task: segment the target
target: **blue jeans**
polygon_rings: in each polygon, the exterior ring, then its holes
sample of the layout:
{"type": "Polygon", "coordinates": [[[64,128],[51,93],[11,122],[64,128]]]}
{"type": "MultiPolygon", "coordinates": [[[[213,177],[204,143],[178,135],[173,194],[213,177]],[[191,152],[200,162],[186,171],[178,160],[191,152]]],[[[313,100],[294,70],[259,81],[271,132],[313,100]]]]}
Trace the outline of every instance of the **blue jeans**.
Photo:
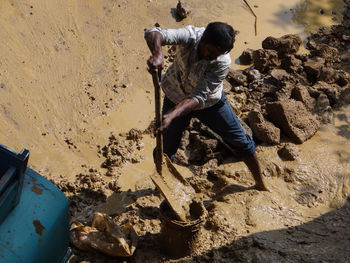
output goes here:
{"type": "MultiPolygon", "coordinates": [[[[223,91],[221,100],[213,106],[208,108],[193,111],[172,121],[167,131],[163,135],[163,151],[172,159],[178,148],[182,137],[183,132],[190,123],[191,118],[197,118],[216,133],[221,136],[224,141],[230,146],[232,147],[235,152],[237,157],[242,158],[250,156],[255,153],[255,144],[251,137],[244,132],[235,113],[227,100],[224,92],[223,91]]],[[[164,97],[162,113],[165,114],[175,106],[168,98],[164,97]]]]}

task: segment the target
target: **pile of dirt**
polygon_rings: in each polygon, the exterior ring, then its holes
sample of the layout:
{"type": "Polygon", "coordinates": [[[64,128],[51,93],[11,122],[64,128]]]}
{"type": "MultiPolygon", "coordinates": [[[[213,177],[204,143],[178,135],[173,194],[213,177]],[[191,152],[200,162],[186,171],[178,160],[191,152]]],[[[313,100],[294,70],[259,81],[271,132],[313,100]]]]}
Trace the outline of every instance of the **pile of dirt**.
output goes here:
{"type": "Polygon", "coordinates": [[[120,174],[120,169],[127,163],[138,163],[143,157],[136,153],[143,149],[142,136],[142,131],[135,129],[131,129],[128,133],[124,134],[119,134],[119,137],[112,134],[109,138],[109,144],[100,148],[98,153],[102,155],[105,159],[101,166],[103,168],[107,169],[106,175],[111,176],[120,174]]]}
{"type": "MultiPolygon", "coordinates": [[[[82,252],[73,248],[74,254],[70,262],[271,262],[298,262],[341,261],[350,256],[349,243],[349,228],[350,208],[347,199],[350,193],[350,184],[348,168],[349,152],[341,148],[333,155],[324,154],[323,149],[308,149],[307,144],[320,130],[334,123],[335,114],[343,107],[350,104],[350,1],[346,0],[343,24],[327,29],[322,29],[308,38],[307,45],[308,54],[297,53],[302,41],[298,35],[286,35],[279,38],[269,37],[262,42],[262,49],[244,51],[240,58],[241,62],[252,65],[241,72],[231,70],[225,82],[227,97],[246,130],[252,134],[258,146],[257,151],[264,166],[264,177],[273,192],[259,192],[251,188],[254,182],[245,166],[232,157],[223,144],[198,120],[193,120],[184,133],[180,147],[175,157],[176,163],[187,167],[196,175],[188,179],[199,197],[204,203],[209,215],[204,226],[200,231],[199,240],[192,254],[183,259],[174,259],[164,253],[159,243],[160,224],[159,215],[159,206],[163,199],[154,187],[124,192],[120,191],[116,180],[123,165],[141,161],[142,137],[152,134],[153,125],[146,131],[132,130],[126,134],[111,135],[108,145],[99,148],[100,157],[104,159],[102,166],[113,179],[109,183],[93,168],[86,167],[87,173],[76,175],[76,183],[70,183],[63,178],[55,182],[70,200],[72,219],[90,223],[92,213],[102,203],[108,201],[112,193],[130,201],[114,217],[114,221],[121,224],[130,221],[140,238],[138,247],[132,258],[118,260],[93,252],[82,252]]],[[[174,51],[169,48],[169,61],[174,51]]]]}
{"type": "Polygon", "coordinates": [[[80,220],[84,222],[91,219],[92,214],[95,207],[106,201],[108,196],[114,193],[118,193],[120,188],[117,181],[120,175],[120,171],[124,165],[139,163],[143,157],[140,153],[143,148],[142,138],[143,134],[148,134],[150,130],[142,131],[136,129],[132,129],[128,132],[117,135],[113,134],[110,135],[108,144],[104,146],[97,146],[98,150],[97,155],[104,160],[101,164],[101,167],[104,168],[103,173],[99,172],[100,169],[89,167],[86,163],[81,166],[83,172],[76,175],[74,181],[69,180],[62,175],[59,178],[50,180],[69,198],[70,203],[71,221],[80,220]],[[110,180],[106,180],[106,176],[110,177],[110,180]]]}

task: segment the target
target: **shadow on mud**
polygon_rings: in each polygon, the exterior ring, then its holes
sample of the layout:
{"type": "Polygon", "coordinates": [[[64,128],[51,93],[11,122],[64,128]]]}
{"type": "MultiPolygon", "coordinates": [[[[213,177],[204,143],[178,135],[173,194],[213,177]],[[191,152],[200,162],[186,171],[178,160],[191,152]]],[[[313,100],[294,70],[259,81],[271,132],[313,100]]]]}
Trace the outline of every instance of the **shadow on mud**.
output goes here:
{"type": "Polygon", "coordinates": [[[338,131],[337,134],[345,138],[350,139],[350,124],[346,125],[342,125],[338,127],[337,126],[338,131]]]}
{"type": "Polygon", "coordinates": [[[350,201],[348,200],[343,207],[323,215],[311,221],[295,227],[290,227],[278,230],[260,232],[244,237],[240,238],[232,243],[193,258],[180,261],[178,262],[278,262],[347,262],[350,257],[350,201]]]}
{"type": "Polygon", "coordinates": [[[112,217],[118,216],[126,212],[131,211],[135,211],[139,214],[142,215],[142,219],[148,219],[150,220],[158,218],[158,208],[153,206],[141,205],[137,202],[138,199],[152,195],[156,194],[153,189],[141,189],[143,190],[131,191],[127,191],[115,192],[110,196],[107,199],[104,204],[99,207],[96,211],[99,212],[106,213],[112,217]]]}
{"type": "Polygon", "coordinates": [[[345,122],[346,124],[341,125],[337,127],[336,127],[338,131],[337,134],[345,138],[350,139],[350,121],[347,115],[343,113],[341,114],[337,114],[337,116],[336,117],[341,121],[345,122]]]}
{"type": "Polygon", "coordinates": [[[290,26],[290,16],[287,14],[290,13],[292,11],[289,6],[283,5],[285,4],[280,4],[279,7],[279,11],[276,12],[272,18],[268,20],[268,22],[276,25],[282,28],[283,29],[287,30],[287,27],[290,26]]]}
{"type": "MultiPolygon", "coordinates": [[[[220,200],[224,198],[225,196],[236,193],[242,192],[253,189],[253,187],[246,187],[239,185],[233,184],[224,188],[217,192],[215,196],[214,195],[213,200],[220,200]]],[[[211,200],[210,202],[212,202],[211,200]]]]}

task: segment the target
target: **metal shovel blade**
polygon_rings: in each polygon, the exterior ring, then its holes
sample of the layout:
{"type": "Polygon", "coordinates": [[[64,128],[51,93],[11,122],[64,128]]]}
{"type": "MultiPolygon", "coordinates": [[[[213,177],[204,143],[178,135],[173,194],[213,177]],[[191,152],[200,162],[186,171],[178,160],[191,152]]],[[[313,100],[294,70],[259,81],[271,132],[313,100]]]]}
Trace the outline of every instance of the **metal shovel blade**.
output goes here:
{"type": "Polygon", "coordinates": [[[156,186],[160,191],[164,197],[166,201],[175,213],[178,219],[184,222],[186,222],[190,215],[190,205],[195,194],[195,190],[177,170],[172,163],[168,156],[164,154],[163,157],[164,162],[162,166],[162,174],[159,174],[156,170],[151,176],[152,180],[156,186]]]}

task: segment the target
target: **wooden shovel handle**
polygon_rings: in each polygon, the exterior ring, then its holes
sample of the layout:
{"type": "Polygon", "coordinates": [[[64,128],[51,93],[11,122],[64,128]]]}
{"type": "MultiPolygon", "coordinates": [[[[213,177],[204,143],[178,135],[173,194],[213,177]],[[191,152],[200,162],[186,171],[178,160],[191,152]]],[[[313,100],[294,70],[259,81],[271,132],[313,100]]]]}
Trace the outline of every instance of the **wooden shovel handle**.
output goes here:
{"type": "Polygon", "coordinates": [[[155,162],[157,171],[161,176],[162,172],[162,160],[163,152],[162,133],[158,131],[161,126],[162,122],[161,109],[161,91],[159,82],[161,75],[161,69],[157,69],[151,71],[153,81],[155,98],[155,106],[156,128],[156,151],[155,162]]]}

